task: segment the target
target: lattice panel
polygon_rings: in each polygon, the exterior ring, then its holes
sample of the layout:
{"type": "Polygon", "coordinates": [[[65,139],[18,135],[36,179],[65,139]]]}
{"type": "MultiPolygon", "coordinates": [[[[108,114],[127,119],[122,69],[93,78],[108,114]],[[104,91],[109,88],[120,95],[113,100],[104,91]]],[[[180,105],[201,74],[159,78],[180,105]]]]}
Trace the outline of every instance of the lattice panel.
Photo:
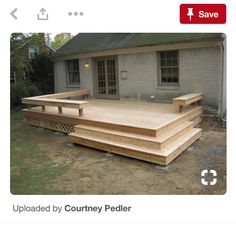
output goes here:
{"type": "Polygon", "coordinates": [[[62,132],[67,133],[75,132],[74,131],[74,125],[59,123],[61,122],[54,122],[38,119],[29,118],[25,118],[24,121],[26,123],[35,126],[48,129],[62,132]]]}

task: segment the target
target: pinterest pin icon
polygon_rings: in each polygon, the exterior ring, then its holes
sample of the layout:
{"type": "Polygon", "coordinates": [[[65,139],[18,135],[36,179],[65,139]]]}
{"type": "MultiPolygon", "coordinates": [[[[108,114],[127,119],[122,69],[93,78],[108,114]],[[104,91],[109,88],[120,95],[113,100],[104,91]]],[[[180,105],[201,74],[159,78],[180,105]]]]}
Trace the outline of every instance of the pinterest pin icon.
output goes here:
{"type": "Polygon", "coordinates": [[[188,15],[190,22],[192,20],[192,16],[194,16],[193,12],[193,8],[188,8],[188,10],[187,17],[188,15]]]}

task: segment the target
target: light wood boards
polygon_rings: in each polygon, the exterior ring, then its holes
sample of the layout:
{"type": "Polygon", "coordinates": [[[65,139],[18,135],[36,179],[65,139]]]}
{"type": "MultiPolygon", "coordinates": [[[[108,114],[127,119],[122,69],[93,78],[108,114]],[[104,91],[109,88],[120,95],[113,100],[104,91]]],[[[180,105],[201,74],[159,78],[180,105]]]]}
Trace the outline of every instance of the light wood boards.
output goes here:
{"type": "Polygon", "coordinates": [[[88,101],[76,100],[68,100],[72,97],[79,97],[81,96],[89,98],[89,90],[79,90],[81,91],[76,91],[60,93],[47,95],[39,96],[24,98],[21,99],[21,102],[28,105],[28,109],[30,109],[31,105],[40,105],[41,107],[42,112],[46,112],[46,106],[56,106],[59,114],[63,114],[63,109],[61,109],[65,107],[68,108],[78,109],[78,114],[79,116],[83,116],[83,107],[88,104],[88,101]]]}
{"type": "Polygon", "coordinates": [[[203,97],[201,93],[190,93],[192,94],[187,94],[179,97],[173,98],[173,102],[171,103],[178,105],[188,105],[192,103],[202,99],[203,97]]]}
{"type": "Polygon", "coordinates": [[[81,90],[77,91],[65,92],[52,94],[39,96],[35,96],[35,98],[53,98],[60,99],[74,97],[79,97],[83,96],[87,98],[89,97],[90,93],[90,91],[88,90],[81,90]]]}
{"type": "Polygon", "coordinates": [[[63,114],[62,107],[77,109],[78,109],[79,113],[78,111],[79,116],[83,116],[83,107],[88,104],[88,101],[78,100],[67,100],[51,98],[39,98],[31,97],[29,98],[22,98],[22,100],[21,100],[23,104],[34,105],[38,105],[42,106],[42,111],[45,112],[46,110],[46,106],[55,106],[58,108],[58,112],[59,114],[63,114]]]}
{"type": "Polygon", "coordinates": [[[202,99],[203,97],[204,96],[200,93],[190,93],[192,94],[188,94],[178,97],[174,98],[172,101],[173,104],[178,105],[179,105],[179,112],[183,112],[184,111],[186,106],[192,104],[196,106],[198,101],[202,99]]]}
{"type": "Polygon", "coordinates": [[[85,135],[93,136],[97,138],[106,139],[110,139],[117,142],[122,142],[138,146],[144,146],[150,148],[157,149],[161,149],[165,147],[183,134],[185,133],[193,128],[193,122],[188,121],[184,122],[160,136],[156,137],[148,136],[139,134],[135,134],[134,130],[132,134],[127,132],[101,128],[93,126],[82,125],[78,125],[74,127],[75,132],[79,134],[80,136],[83,135],[87,136],[85,135]]]}
{"type": "Polygon", "coordinates": [[[127,125],[116,123],[116,122],[114,123],[103,121],[92,120],[84,118],[80,118],[79,123],[80,124],[91,126],[100,127],[106,129],[110,129],[114,130],[127,132],[139,134],[149,136],[155,137],[156,135],[156,129],[146,127],[142,126],[136,126],[125,124],[127,125]]]}
{"type": "Polygon", "coordinates": [[[79,118],[74,116],[68,116],[62,115],[58,113],[57,114],[53,113],[54,114],[47,112],[36,111],[33,109],[27,110],[29,109],[23,109],[22,112],[23,117],[25,118],[39,120],[41,119],[46,121],[55,122],[64,123],[62,124],[78,125],[79,123],[79,118]]]}
{"type": "Polygon", "coordinates": [[[70,133],[69,136],[72,142],[95,148],[122,155],[150,162],[155,163],[162,165],[167,165],[173,160],[189,146],[201,136],[201,129],[192,129],[188,134],[183,136],[176,140],[173,146],[169,147],[164,150],[157,150],[144,147],[136,146],[120,142],[115,142],[112,140],[106,139],[102,139],[92,136],[85,135],[79,136],[78,133],[70,133]]]}
{"type": "Polygon", "coordinates": [[[22,103],[25,104],[37,105],[46,106],[51,106],[64,107],[78,109],[83,107],[88,104],[88,101],[73,100],[69,100],[53,99],[37,98],[31,97],[33,98],[22,98],[22,103]]]}
{"type": "MultiPolygon", "coordinates": [[[[187,106],[185,113],[179,113],[177,106],[170,104],[138,103],[118,101],[95,100],[91,100],[84,110],[84,116],[78,116],[78,110],[65,107],[62,110],[63,114],[58,113],[58,106],[51,106],[45,105],[46,111],[42,111],[41,107],[34,107],[30,109],[24,109],[22,112],[26,123],[40,127],[71,133],[74,127],[75,132],[70,135],[71,140],[76,143],[139,159],[164,165],[168,164],[200,136],[200,130],[192,127],[201,121],[202,107],[187,106]]],[[[75,100],[62,100],[66,102],[75,100]]]]}
{"type": "Polygon", "coordinates": [[[46,106],[47,112],[42,112],[40,107],[34,107],[28,110],[23,110],[23,114],[27,114],[27,117],[31,117],[30,114],[39,119],[42,118],[45,120],[51,120],[55,119],[55,121],[63,119],[69,122],[76,120],[75,125],[80,124],[108,129],[118,130],[117,131],[133,133],[155,137],[164,133],[185,121],[190,121],[194,118],[202,114],[203,109],[200,106],[196,107],[189,106],[185,112],[180,114],[176,105],[169,104],[149,103],[137,103],[114,100],[116,101],[98,100],[90,100],[89,103],[84,110],[84,116],[79,118],[77,109],[63,108],[63,115],[59,117],[57,107],[50,106],[46,106]]]}

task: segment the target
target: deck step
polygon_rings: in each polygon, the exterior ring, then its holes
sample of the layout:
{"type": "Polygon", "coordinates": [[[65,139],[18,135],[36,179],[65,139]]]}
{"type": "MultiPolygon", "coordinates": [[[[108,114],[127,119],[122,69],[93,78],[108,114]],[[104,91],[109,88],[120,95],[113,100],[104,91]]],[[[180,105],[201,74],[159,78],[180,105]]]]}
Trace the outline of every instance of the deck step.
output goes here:
{"type": "Polygon", "coordinates": [[[202,107],[198,106],[198,107],[193,108],[187,112],[181,114],[177,117],[174,119],[168,121],[155,127],[156,126],[150,127],[142,127],[137,125],[127,124],[128,125],[122,124],[114,123],[106,121],[89,119],[85,117],[81,118],[79,118],[79,125],[83,125],[95,127],[112,130],[123,132],[132,133],[141,135],[154,137],[162,135],[167,132],[171,129],[174,128],[182,123],[186,121],[190,121],[201,115],[203,111],[202,107]]]}
{"type": "Polygon", "coordinates": [[[156,135],[156,130],[155,128],[151,128],[145,127],[147,128],[135,126],[129,125],[120,124],[103,121],[97,120],[88,119],[84,118],[80,118],[79,121],[79,125],[83,125],[95,127],[99,127],[100,128],[114,130],[124,132],[132,133],[149,136],[155,137],[156,135]]]}
{"type": "Polygon", "coordinates": [[[72,142],[83,145],[115,153],[147,161],[160,164],[162,165],[166,165],[174,159],[180,154],[195,141],[201,136],[201,129],[196,128],[192,128],[189,132],[181,136],[173,142],[167,147],[163,150],[152,149],[147,147],[139,146],[134,145],[116,141],[110,139],[100,138],[95,137],[97,136],[85,135],[80,135],[76,132],[68,134],[72,142]]]}
{"type": "Polygon", "coordinates": [[[185,122],[184,122],[160,136],[156,137],[153,137],[137,134],[113,130],[90,126],[84,125],[78,125],[74,127],[76,134],[87,136],[85,135],[93,136],[97,138],[105,139],[109,139],[118,142],[122,142],[134,145],[140,146],[144,146],[148,148],[157,149],[161,150],[165,147],[170,143],[175,140],[180,136],[188,131],[193,128],[193,122],[187,121],[185,122]]]}
{"type": "Polygon", "coordinates": [[[184,135],[190,131],[194,127],[194,123],[191,121],[186,121],[182,123],[173,128],[170,129],[166,132],[165,133],[158,136],[157,135],[158,142],[159,142],[161,146],[160,149],[162,149],[166,147],[173,142],[179,138],[179,137],[184,135]]]}

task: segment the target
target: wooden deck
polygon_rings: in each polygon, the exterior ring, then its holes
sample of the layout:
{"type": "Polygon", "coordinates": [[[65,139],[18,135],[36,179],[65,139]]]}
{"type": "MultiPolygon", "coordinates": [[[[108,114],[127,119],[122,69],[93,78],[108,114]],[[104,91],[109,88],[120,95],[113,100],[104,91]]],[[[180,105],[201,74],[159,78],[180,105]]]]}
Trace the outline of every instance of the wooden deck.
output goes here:
{"type": "Polygon", "coordinates": [[[178,106],[171,104],[150,103],[118,100],[109,100],[89,99],[87,104],[83,109],[83,116],[78,116],[78,110],[69,108],[63,107],[63,114],[58,112],[58,108],[54,106],[47,106],[42,110],[40,106],[22,110],[24,118],[24,122],[35,126],[68,133],[72,142],[131,157],[164,165],[167,165],[196,140],[201,136],[201,129],[193,128],[201,121],[202,107],[198,106],[187,106],[184,113],[180,113],[178,106]]]}

